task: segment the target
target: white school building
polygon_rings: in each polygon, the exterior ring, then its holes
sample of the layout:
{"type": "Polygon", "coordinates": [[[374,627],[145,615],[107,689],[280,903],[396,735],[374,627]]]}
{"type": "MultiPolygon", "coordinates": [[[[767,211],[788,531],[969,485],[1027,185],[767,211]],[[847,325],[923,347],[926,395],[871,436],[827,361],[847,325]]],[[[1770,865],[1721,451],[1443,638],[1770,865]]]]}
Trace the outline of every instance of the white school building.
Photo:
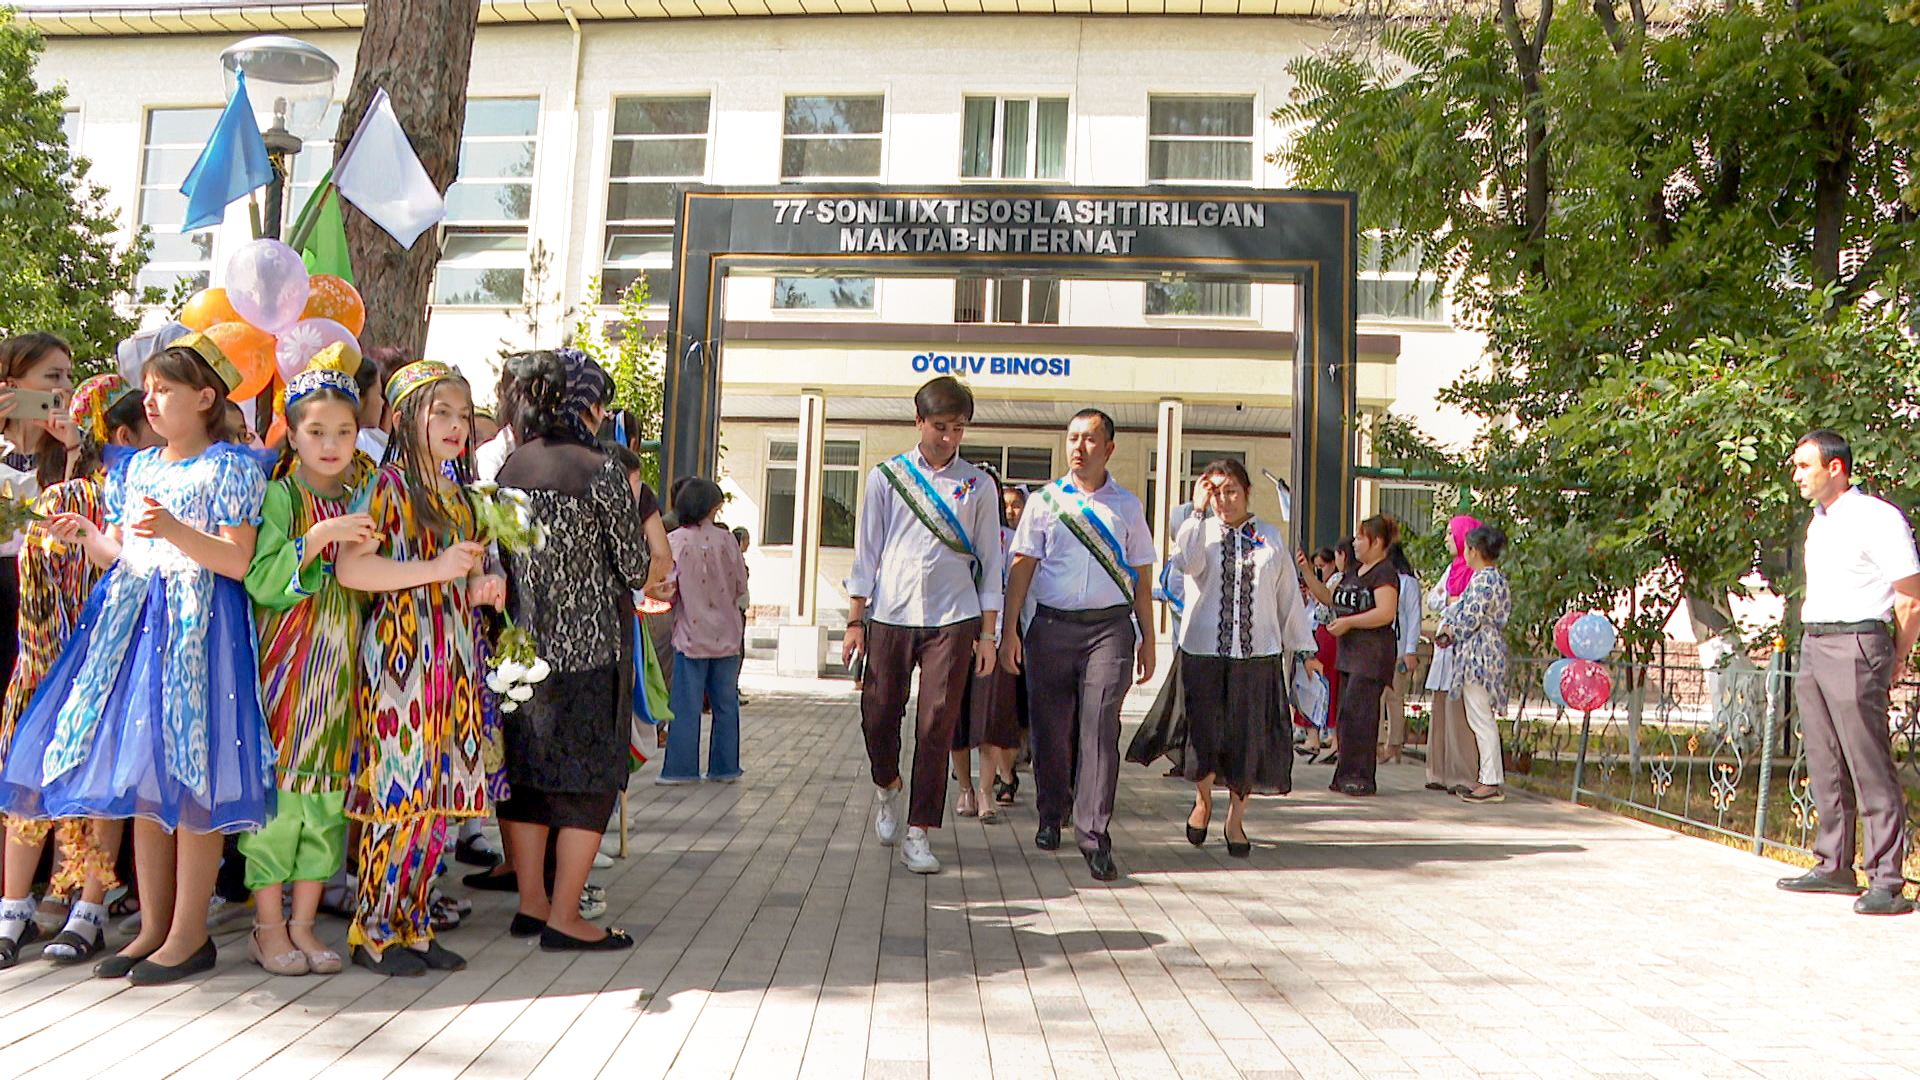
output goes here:
{"type": "MultiPolygon", "coordinates": [[[[616,290],[643,277],[662,306],[670,290],[674,193],[679,186],[844,182],[940,185],[1031,181],[1090,187],[1286,188],[1290,178],[1267,160],[1287,136],[1270,118],[1292,90],[1287,63],[1326,44],[1333,31],[1307,0],[538,0],[484,4],[473,56],[460,179],[450,194],[426,355],[462,366],[485,396],[503,348],[555,345],[577,319],[613,320],[616,290]]],[[[822,610],[841,610],[862,473],[913,443],[911,391],[935,373],[963,370],[979,401],[964,453],[1028,484],[1063,473],[1065,419],[1087,404],[1108,410],[1120,426],[1114,475],[1153,505],[1156,446],[1178,446],[1188,476],[1213,457],[1238,456],[1256,478],[1256,511],[1276,516],[1276,496],[1259,475],[1288,476],[1296,317],[1295,286],[1176,278],[1112,281],[1006,277],[730,277],[721,379],[721,480],[734,499],[724,519],[748,528],[756,622],[778,624],[792,603],[798,425],[804,401],[824,404],[825,430],[817,587],[822,610]]],[[[183,236],[180,186],[224,103],[219,52],[252,34],[288,33],[325,50],[343,66],[335,99],[346,96],[363,9],[352,3],[191,3],[136,7],[29,0],[17,17],[48,37],[39,77],[68,87],[68,134],[129,225],[150,227],[156,248],[146,281],[219,284],[227,253],[250,238],[244,202],[220,228],[183,236]]],[[[1480,360],[1481,339],[1452,325],[1442,290],[1403,267],[1374,267],[1360,279],[1356,427],[1392,411],[1448,444],[1472,438],[1468,421],[1437,406],[1435,392],[1480,360]]],[[[1418,518],[1433,499],[1419,487],[1362,482],[1356,504],[1418,518]]],[[[331,162],[332,144],[312,139],[295,161],[290,217],[331,162]]],[[[337,110],[315,138],[331,138],[337,110]]]]}

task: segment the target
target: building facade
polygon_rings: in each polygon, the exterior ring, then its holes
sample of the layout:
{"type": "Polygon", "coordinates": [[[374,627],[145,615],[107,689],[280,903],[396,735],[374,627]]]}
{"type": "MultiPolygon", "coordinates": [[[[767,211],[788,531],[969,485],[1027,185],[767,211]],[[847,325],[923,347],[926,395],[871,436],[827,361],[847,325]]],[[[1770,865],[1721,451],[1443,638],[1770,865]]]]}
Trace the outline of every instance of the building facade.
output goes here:
{"type": "MultiPolygon", "coordinates": [[[[1122,0],[1072,13],[1062,4],[935,4],[852,6],[733,4],[486,5],[474,50],[459,182],[450,193],[426,352],[464,368],[485,397],[503,349],[553,345],[578,320],[611,321],[619,291],[643,281],[662,305],[669,291],[674,190],[688,184],[1051,182],[1079,186],[1217,185],[1224,190],[1288,186],[1269,158],[1287,136],[1270,118],[1292,89],[1287,63],[1327,43],[1327,25],[1269,5],[1257,16],[1122,0]]],[[[839,277],[806,275],[729,278],[722,369],[722,482],[735,499],[725,518],[752,531],[753,600],[759,615],[777,621],[804,590],[794,570],[795,490],[820,491],[820,545],[813,582],[823,613],[842,608],[861,474],[913,442],[911,391],[933,374],[963,369],[979,400],[966,456],[996,464],[1012,482],[1036,484],[1063,473],[1065,418],[1087,404],[1108,410],[1120,426],[1115,476],[1154,505],[1158,475],[1184,480],[1214,457],[1238,456],[1254,475],[1288,476],[1295,287],[1197,278],[1105,281],[1012,277],[839,277]],[[824,448],[818,477],[799,478],[801,413],[808,400],[823,408],[824,448]]],[[[180,185],[223,105],[219,50],[254,32],[292,33],[334,55],[351,79],[358,17],[352,5],[258,5],[129,11],[30,3],[21,17],[49,35],[40,77],[67,85],[70,137],[133,225],[150,226],[156,243],[148,282],[218,284],[227,253],[250,237],[243,203],[220,229],[182,236],[180,185]]],[[[1464,442],[1473,432],[1434,403],[1435,392],[1479,360],[1480,339],[1451,325],[1441,289],[1405,268],[1372,267],[1361,275],[1356,427],[1391,409],[1446,443],[1464,442]]],[[[331,163],[332,144],[311,142],[295,162],[291,214],[331,163]]],[[[1426,495],[1365,484],[1357,503],[1421,513],[1426,495]]],[[[1277,514],[1276,491],[1257,482],[1257,512],[1277,514]]]]}

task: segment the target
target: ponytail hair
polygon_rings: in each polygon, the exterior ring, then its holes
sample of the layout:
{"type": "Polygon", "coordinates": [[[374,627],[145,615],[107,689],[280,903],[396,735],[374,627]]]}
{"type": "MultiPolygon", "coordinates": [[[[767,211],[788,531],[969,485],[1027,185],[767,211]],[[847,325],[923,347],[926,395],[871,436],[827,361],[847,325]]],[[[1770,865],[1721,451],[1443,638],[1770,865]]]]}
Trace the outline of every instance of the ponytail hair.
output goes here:
{"type": "Polygon", "coordinates": [[[503,383],[511,378],[514,393],[512,402],[502,401],[502,420],[510,424],[520,443],[539,438],[583,442],[580,422],[568,409],[568,388],[564,363],[556,353],[546,349],[513,354],[503,367],[503,383]]]}

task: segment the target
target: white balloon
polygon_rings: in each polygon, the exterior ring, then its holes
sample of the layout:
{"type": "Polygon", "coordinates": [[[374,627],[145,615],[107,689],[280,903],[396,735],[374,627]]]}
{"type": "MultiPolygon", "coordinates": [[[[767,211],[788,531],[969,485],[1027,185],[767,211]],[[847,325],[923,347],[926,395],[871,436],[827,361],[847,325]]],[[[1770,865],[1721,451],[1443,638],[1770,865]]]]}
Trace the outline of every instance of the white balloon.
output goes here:
{"type": "Polygon", "coordinates": [[[260,330],[277,335],[300,320],[309,297],[310,283],[309,273],[299,253],[281,241],[262,238],[243,245],[229,260],[224,284],[230,304],[243,319],[260,330]]]}

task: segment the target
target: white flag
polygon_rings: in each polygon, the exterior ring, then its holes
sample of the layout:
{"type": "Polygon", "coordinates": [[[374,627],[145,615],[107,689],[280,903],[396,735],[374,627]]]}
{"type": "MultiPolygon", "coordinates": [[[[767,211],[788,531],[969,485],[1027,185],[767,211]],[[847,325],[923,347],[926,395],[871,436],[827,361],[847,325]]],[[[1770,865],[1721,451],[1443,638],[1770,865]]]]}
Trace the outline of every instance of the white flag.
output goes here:
{"type": "Polygon", "coordinates": [[[411,248],[419,235],[442,220],[446,213],[444,199],[427,174],[395,114],[386,90],[379,89],[349,144],[334,168],[333,178],[336,190],[406,248],[411,248]]]}

